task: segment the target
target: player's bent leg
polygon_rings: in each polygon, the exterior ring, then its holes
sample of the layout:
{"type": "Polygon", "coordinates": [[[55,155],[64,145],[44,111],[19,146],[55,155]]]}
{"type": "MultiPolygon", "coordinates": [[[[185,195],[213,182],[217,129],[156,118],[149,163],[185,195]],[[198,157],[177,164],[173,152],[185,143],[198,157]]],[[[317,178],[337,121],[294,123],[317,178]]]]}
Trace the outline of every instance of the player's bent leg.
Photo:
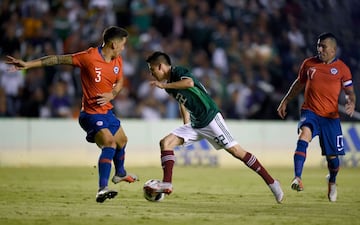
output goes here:
{"type": "Polygon", "coordinates": [[[254,171],[259,175],[262,177],[265,182],[269,187],[274,195],[277,202],[280,203],[282,202],[284,194],[278,181],[273,179],[272,177],[262,165],[259,161],[254,155],[249,152],[245,151],[239,144],[236,144],[236,145],[227,149],[226,150],[236,158],[240,159],[245,165],[254,171]]]}
{"type": "Polygon", "coordinates": [[[161,157],[161,163],[163,171],[163,177],[162,182],[157,183],[157,187],[155,188],[157,192],[169,194],[172,192],[172,179],[173,169],[175,162],[175,157],[173,149],[177,146],[183,144],[184,140],[181,138],[173,134],[169,134],[160,141],[161,157]]]}

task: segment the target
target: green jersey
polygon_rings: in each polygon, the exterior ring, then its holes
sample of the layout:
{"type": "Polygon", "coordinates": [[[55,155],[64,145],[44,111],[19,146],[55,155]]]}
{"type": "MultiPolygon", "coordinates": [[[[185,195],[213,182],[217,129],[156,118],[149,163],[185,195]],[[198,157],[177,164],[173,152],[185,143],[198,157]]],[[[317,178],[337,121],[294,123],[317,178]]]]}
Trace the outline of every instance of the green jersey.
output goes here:
{"type": "Polygon", "coordinates": [[[165,89],[165,91],[175,98],[178,103],[183,104],[190,114],[191,126],[195,128],[202,128],[208,125],[212,121],[215,116],[220,110],[216,104],[208,94],[204,86],[200,83],[198,79],[194,77],[190,71],[184,67],[176,66],[177,67],[172,67],[171,72],[169,83],[179,81],[185,78],[191,78],[194,83],[194,87],[186,89],[165,89]]]}

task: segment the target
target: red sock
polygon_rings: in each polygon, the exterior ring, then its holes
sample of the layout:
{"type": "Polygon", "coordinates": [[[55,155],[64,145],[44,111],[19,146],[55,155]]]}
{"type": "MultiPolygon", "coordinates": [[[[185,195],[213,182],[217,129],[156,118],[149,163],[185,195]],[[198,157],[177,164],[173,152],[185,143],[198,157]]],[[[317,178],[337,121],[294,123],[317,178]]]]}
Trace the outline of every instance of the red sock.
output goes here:
{"type": "Polygon", "coordinates": [[[170,150],[163,150],[165,151],[161,151],[161,162],[163,170],[163,182],[172,182],[172,172],[175,161],[175,158],[174,151],[170,150]]]}
{"type": "Polygon", "coordinates": [[[266,170],[260,163],[255,156],[248,152],[247,152],[245,156],[242,161],[250,168],[259,174],[263,179],[266,183],[266,184],[270,184],[274,183],[274,180],[266,170]]]}

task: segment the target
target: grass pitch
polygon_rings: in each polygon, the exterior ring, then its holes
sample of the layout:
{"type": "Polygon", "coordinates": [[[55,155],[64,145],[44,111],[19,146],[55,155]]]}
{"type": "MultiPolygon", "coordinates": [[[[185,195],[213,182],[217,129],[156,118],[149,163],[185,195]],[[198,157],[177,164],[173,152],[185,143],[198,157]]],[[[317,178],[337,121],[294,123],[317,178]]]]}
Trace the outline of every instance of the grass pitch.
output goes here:
{"type": "Polygon", "coordinates": [[[1,183],[0,202],[0,225],[93,225],[121,224],[128,225],[133,224],[160,225],[164,224],[179,225],[201,225],[205,224],[216,225],[235,224],[260,225],[277,224],[318,225],[341,224],[353,225],[359,224],[360,204],[360,182],[359,169],[341,169],[338,178],[338,200],[335,204],[327,201],[326,168],[305,168],[303,178],[305,190],[298,193],[290,190],[290,184],[293,172],[291,168],[269,168],[269,172],[281,182],[285,195],[284,204],[277,204],[272,194],[261,178],[248,168],[219,168],[183,167],[175,166],[173,179],[174,191],[171,195],[166,197],[162,202],[154,203],[146,201],[142,194],[142,185],[150,178],[161,178],[161,168],[128,168],[128,171],[138,174],[141,180],[133,184],[121,183],[116,185],[110,184],[110,187],[119,191],[118,196],[101,204],[95,202],[95,196],[97,189],[97,168],[55,168],[0,168],[1,183]]]}

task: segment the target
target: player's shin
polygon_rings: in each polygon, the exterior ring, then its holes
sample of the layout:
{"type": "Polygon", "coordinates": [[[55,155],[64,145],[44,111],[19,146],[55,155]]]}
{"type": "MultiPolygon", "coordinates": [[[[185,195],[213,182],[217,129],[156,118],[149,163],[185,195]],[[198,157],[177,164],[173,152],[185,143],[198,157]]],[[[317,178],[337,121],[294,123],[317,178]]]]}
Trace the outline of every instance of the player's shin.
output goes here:
{"type": "Polygon", "coordinates": [[[302,140],[298,140],[296,149],[294,155],[294,173],[295,177],[297,177],[301,178],[303,169],[304,163],[306,159],[306,149],[307,151],[308,144],[306,141],[302,140]]]}
{"type": "Polygon", "coordinates": [[[115,174],[118,176],[122,177],[126,175],[126,171],[124,166],[125,158],[125,148],[126,146],[123,147],[118,149],[116,149],[115,154],[113,159],[115,168],[115,174]]]}
{"type": "Polygon", "coordinates": [[[338,156],[337,156],[333,158],[327,158],[329,174],[329,183],[336,183],[336,177],[338,173],[339,169],[340,163],[338,156]]]}
{"type": "Polygon", "coordinates": [[[108,182],[111,170],[111,164],[115,153],[115,149],[110,147],[104,147],[98,161],[99,181],[99,187],[100,189],[104,188],[108,186],[108,182]]]}
{"type": "Polygon", "coordinates": [[[274,179],[271,176],[254,155],[248,152],[247,152],[245,156],[242,160],[246,165],[261,176],[266,183],[267,185],[272,184],[274,183],[274,179]]]}
{"type": "Polygon", "coordinates": [[[163,172],[163,182],[167,182],[171,183],[172,181],[172,177],[173,169],[175,161],[175,157],[174,152],[173,150],[165,150],[161,151],[161,161],[163,172]]]}

